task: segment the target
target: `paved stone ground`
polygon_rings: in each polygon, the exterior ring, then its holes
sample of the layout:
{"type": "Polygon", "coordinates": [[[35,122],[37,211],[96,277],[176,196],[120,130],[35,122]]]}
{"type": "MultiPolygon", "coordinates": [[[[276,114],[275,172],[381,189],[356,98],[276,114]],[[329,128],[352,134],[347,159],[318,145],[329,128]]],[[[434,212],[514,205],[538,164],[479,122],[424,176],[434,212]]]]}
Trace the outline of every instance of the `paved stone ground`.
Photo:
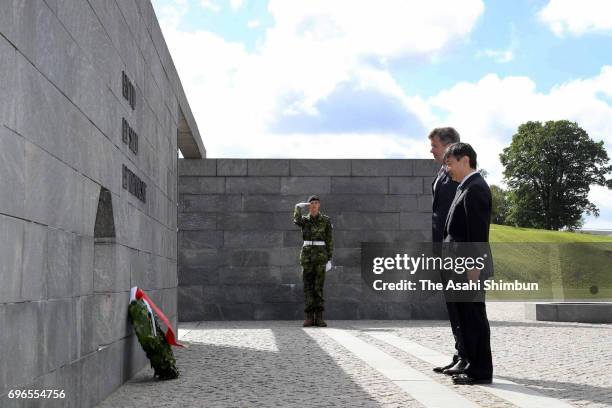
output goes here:
{"type": "MultiPolygon", "coordinates": [[[[190,345],[188,349],[175,349],[182,376],[178,380],[162,382],[152,380],[152,370],[148,367],[105,400],[101,407],[356,407],[419,407],[423,406],[389,380],[318,329],[301,329],[300,322],[288,321],[265,322],[207,322],[180,324],[181,339],[190,345]]],[[[515,303],[489,303],[488,308],[491,325],[495,375],[580,407],[612,407],[612,376],[609,371],[612,360],[612,325],[600,325],[528,321],[523,318],[524,305],[515,303]]],[[[454,386],[448,377],[434,374],[428,363],[363,333],[372,329],[385,330],[440,352],[452,354],[451,331],[446,321],[332,321],[330,326],[344,329],[432,378],[483,407],[513,407],[511,403],[500,399],[478,387],[454,386]]]]}

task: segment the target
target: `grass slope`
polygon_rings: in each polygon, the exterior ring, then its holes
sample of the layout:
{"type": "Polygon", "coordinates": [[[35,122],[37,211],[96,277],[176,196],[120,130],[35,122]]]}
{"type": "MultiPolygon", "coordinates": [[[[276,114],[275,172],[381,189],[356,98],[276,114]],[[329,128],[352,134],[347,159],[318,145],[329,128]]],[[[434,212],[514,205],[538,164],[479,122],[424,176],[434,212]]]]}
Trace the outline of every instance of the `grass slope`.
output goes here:
{"type": "Polygon", "coordinates": [[[490,237],[495,268],[495,280],[530,282],[538,282],[541,290],[534,292],[489,291],[488,297],[492,299],[509,299],[601,300],[612,298],[612,237],[601,236],[583,233],[551,231],[495,225],[491,225],[490,237]]]}

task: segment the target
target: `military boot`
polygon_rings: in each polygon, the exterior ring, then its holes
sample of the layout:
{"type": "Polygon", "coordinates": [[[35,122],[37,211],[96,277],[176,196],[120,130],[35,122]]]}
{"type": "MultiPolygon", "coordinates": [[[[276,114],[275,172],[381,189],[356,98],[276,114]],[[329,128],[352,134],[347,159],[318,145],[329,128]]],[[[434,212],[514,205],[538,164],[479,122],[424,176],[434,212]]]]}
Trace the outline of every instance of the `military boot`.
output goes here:
{"type": "Polygon", "coordinates": [[[304,322],[303,323],[303,327],[310,327],[314,326],[314,319],[313,312],[305,312],[304,322]]]}
{"type": "Polygon", "coordinates": [[[314,325],[318,327],[327,327],[327,323],[324,321],[323,316],[323,311],[319,311],[315,312],[315,320],[314,325]]]}

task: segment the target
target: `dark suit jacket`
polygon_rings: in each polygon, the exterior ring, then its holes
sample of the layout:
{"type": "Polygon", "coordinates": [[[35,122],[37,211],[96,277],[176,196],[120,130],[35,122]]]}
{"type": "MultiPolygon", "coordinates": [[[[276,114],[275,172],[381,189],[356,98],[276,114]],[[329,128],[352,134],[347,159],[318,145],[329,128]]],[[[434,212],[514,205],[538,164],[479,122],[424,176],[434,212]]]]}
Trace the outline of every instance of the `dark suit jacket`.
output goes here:
{"type": "Polygon", "coordinates": [[[440,176],[435,178],[432,182],[432,194],[433,198],[432,209],[432,242],[442,242],[444,237],[444,227],[448,212],[455,195],[457,187],[459,183],[455,182],[445,170],[440,176]]]}
{"type": "Polygon", "coordinates": [[[451,242],[472,243],[460,246],[460,251],[464,254],[475,257],[482,256],[485,252],[488,258],[485,269],[481,274],[481,278],[485,278],[493,274],[492,259],[488,242],[492,204],[492,196],[488,185],[480,174],[474,174],[458,189],[449,210],[444,229],[444,242],[451,242]]]}

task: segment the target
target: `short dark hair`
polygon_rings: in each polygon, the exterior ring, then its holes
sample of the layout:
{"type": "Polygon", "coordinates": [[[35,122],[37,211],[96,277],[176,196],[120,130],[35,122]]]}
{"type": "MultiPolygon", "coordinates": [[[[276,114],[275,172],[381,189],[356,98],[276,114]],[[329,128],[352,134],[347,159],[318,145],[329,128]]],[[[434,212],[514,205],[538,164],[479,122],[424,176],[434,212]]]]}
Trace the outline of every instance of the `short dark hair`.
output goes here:
{"type": "Polygon", "coordinates": [[[430,139],[437,136],[442,144],[447,145],[460,142],[460,136],[458,132],[452,127],[439,127],[441,128],[436,128],[431,131],[428,137],[430,139]]]}
{"type": "Polygon", "coordinates": [[[449,156],[453,156],[455,159],[459,160],[467,155],[469,158],[469,164],[472,169],[477,169],[477,155],[475,151],[470,144],[460,142],[450,145],[447,149],[444,156],[445,161],[449,156]]]}

